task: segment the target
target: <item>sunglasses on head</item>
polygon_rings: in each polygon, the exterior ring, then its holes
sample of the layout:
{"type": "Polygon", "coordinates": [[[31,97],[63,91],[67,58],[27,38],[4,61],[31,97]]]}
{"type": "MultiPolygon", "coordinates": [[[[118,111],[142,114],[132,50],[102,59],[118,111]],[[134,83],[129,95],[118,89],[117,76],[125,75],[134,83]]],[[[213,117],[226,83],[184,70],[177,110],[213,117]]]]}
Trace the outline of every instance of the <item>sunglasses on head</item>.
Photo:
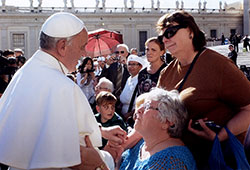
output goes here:
{"type": "Polygon", "coordinates": [[[126,52],[124,51],[117,51],[114,53],[119,54],[119,53],[123,54],[126,52]]]}
{"type": "Polygon", "coordinates": [[[158,36],[158,39],[161,43],[163,39],[163,36],[168,39],[169,39],[175,35],[178,31],[179,29],[183,28],[187,28],[187,26],[181,25],[174,25],[176,26],[172,26],[166,29],[165,31],[162,35],[158,36]]]}

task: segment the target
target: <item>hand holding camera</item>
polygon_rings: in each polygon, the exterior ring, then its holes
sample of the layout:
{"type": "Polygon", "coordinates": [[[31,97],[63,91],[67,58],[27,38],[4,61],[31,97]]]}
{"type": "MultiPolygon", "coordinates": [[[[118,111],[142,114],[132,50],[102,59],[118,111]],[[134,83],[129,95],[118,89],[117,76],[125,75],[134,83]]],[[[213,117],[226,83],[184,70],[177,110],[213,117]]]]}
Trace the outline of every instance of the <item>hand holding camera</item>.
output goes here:
{"type": "Polygon", "coordinates": [[[86,73],[90,73],[95,71],[95,69],[88,69],[87,68],[86,73]]]}
{"type": "Polygon", "coordinates": [[[84,73],[90,73],[95,71],[95,69],[88,69],[87,66],[85,66],[83,72],[84,73]]]}
{"type": "MultiPolygon", "coordinates": [[[[222,127],[214,123],[214,121],[206,121],[203,123],[205,123],[207,127],[216,133],[218,133],[221,129],[222,127]]],[[[198,130],[202,131],[203,129],[200,124],[199,122],[195,122],[190,126],[193,128],[197,130],[198,130]]]]}

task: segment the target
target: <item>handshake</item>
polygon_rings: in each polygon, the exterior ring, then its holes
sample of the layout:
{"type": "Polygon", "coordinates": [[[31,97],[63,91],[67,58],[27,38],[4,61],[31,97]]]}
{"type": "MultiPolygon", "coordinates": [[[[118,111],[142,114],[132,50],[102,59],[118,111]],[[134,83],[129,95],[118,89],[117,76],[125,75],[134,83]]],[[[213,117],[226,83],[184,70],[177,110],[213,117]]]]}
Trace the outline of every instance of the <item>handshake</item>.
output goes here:
{"type": "Polygon", "coordinates": [[[85,140],[86,146],[80,146],[81,160],[81,164],[71,167],[70,168],[74,170],[78,170],[101,169],[108,170],[109,168],[113,169],[112,167],[116,166],[115,165],[113,161],[114,159],[115,162],[119,162],[118,161],[121,155],[124,150],[121,145],[124,144],[126,139],[127,139],[127,133],[118,126],[114,126],[110,127],[102,127],[100,128],[103,139],[104,138],[110,141],[108,143],[104,148],[104,150],[112,154],[106,158],[102,157],[105,155],[103,151],[98,150],[97,148],[93,146],[90,140],[89,136],[85,136],[85,140]],[[112,159],[111,157],[112,155],[113,159],[112,161],[112,159]]]}

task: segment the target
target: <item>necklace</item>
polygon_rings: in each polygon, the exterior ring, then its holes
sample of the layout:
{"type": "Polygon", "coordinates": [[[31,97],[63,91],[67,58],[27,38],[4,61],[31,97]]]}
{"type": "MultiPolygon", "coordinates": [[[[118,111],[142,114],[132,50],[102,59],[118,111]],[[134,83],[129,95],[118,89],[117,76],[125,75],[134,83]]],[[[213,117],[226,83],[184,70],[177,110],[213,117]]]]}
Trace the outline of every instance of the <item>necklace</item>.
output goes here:
{"type": "Polygon", "coordinates": [[[58,60],[57,60],[61,70],[65,76],[65,73],[61,64],[58,60]]]}

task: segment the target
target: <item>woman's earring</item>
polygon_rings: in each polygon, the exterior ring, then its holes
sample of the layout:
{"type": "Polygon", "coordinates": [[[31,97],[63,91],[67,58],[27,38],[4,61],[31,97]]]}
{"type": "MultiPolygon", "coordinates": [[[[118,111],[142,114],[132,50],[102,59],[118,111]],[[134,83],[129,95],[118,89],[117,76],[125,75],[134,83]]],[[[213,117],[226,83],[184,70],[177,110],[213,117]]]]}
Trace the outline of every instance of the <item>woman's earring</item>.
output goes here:
{"type": "Polygon", "coordinates": [[[167,125],[163,125],[162,128],[162,129],[166,130],[167,129],[167,125]]]}

